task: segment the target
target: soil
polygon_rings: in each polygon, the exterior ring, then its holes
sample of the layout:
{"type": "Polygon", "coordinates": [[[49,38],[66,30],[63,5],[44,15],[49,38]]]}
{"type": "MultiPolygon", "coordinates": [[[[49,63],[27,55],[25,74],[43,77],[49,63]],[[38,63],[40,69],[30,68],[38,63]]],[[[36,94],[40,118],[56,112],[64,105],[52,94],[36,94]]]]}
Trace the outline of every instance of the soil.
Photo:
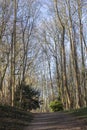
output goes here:
{"type": "Polygon", "coordinates": [[[30,124],[27,128],[24,129],[26,130],[87,130],[87,119],[76,117],[70,114],[60,112],[56,113],[58,112],[54,113],[34,113],[34,118],[30,124]]]}

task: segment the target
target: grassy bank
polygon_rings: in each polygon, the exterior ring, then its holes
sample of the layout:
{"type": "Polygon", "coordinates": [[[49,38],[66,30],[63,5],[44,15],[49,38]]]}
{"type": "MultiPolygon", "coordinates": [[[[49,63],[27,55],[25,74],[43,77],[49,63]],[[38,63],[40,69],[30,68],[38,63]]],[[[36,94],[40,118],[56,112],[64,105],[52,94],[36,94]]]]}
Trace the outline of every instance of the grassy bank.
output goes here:
{"type": "Polygon", "coordinates": [[[33,117],[31,113],[27,112],[24,111],[19,109],[8,106],[4,106],[0,105],[0,130],[22,130],[23,128],[24,127],[30,124],[28,123],[31,122],[31,121],[33,117]]]}
{"type": "Polygon", "coordinates": [[[87,118],[87,106],[86,108],[82,108],[70,111],[68,112],[71,114],[77,117],[82,118],[87,118]]]}

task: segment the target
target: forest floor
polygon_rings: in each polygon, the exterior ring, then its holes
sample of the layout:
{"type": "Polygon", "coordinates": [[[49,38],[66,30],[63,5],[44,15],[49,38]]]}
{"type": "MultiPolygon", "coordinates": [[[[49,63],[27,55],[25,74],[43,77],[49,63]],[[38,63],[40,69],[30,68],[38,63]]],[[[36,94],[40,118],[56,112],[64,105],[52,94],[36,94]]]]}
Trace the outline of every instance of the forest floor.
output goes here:
{"type": "Polygon", "coordinates": [[[34,114],[34,118],[30,124],[25,130],[87,130],[87,107],[86,110],[75,111],[69,112],[63,112],[47,113],[38,113],[34,114]]]}
{"type": "Polygon", "coordinates": [[[26,126],[28,126],[32,119],[33,118],[32,113],[23,111],[23,110],[15,108],[8,106],[4,106],[0,105],[0,130],[24,130],[22,129],[26,126]]]}
{"type": "Polygon", "coordinates": [[[0,106],[0,130],[87,130],[87,108],[76,110],[67,112],[63,112],[47,113],[34,113],[26,112],[16,108],[13,108],[9,106],[0,106]]]}

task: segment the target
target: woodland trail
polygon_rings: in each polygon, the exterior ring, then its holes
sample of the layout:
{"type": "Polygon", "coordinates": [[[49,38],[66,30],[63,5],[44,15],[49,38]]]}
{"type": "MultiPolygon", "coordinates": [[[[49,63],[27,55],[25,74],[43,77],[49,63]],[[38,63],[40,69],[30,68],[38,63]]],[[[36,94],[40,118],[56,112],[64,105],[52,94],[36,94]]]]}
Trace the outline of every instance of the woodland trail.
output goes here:
{"type": "Polygon", "coordinates": [[[34,118],[30,124],[25,130],[87,130],[87,120],[85,119],[84,119],[77,117],[74,116],[69,114],[60,112],[59,113],[55,112],[57,113],[38,113],[34,114],[34,118]]]}

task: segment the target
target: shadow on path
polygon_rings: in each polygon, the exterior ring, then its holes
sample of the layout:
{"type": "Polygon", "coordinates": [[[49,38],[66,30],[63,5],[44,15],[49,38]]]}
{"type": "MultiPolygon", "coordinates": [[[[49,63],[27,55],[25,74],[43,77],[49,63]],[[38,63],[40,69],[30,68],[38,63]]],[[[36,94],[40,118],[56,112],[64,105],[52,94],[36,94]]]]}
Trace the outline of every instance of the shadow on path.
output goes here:
{"type": "Polygon", "coordinates": [[[80,119],[69,114],[60,112],[59,113],[55,112],[57,113],[38,113],[34,114],[34,118],[30,125],[28,125],[30,126],[24,129],[26,130],[87,130],[87,121],[84,119],[80,119]]]}

